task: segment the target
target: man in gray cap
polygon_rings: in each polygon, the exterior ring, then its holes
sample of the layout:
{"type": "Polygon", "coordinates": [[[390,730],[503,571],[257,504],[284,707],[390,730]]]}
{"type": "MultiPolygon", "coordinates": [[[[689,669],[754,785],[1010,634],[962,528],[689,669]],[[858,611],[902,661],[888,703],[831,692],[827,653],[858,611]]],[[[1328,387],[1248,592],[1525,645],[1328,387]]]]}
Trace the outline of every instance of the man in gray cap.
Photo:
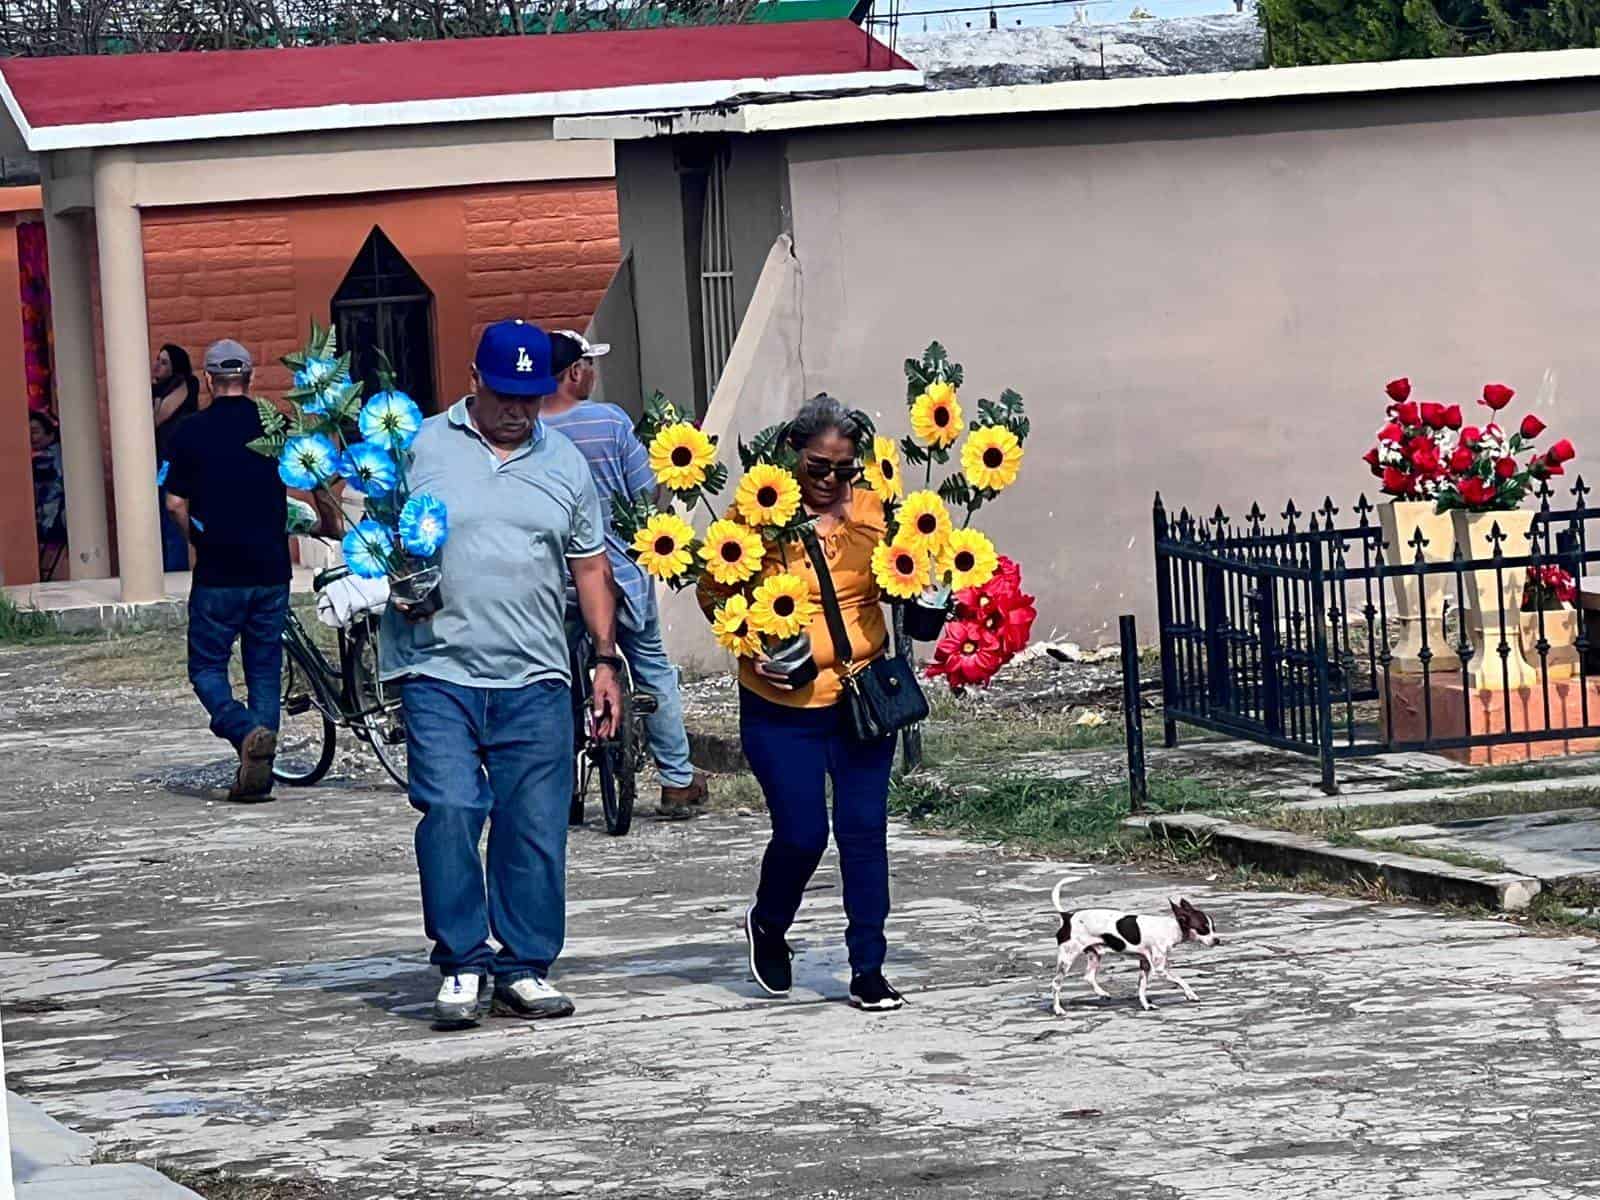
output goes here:
{"type": "Polygon", "coordinates": [[[228,799],[248,802],[270,799],[279,714],[282,664],[281,640],[287,616],[291,567],[286,531],[287,500],[275,461],[250,449],[247,444],[264,433],[250,393],[254,361],[240,343],[222,339],[208,349],[202,363],[213,402],[184,423],[174,438],[166,482],[167,508],[196,551],[188,609],[188,674],[196,694],[209,715],[211,730],[235,747],[240,763],[228,799]],[[234,697],[228,673],[234,642],[239,642],[247,693],[245,704],[234,697]]]}

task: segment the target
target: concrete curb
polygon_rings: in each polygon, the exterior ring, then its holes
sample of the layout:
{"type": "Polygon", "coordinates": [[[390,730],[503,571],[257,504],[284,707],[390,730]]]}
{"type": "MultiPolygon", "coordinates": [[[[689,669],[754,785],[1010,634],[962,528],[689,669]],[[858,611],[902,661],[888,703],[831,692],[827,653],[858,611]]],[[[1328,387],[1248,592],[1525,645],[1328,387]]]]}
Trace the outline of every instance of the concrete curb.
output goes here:
{"type": "Polygon", "coordinates": [[[1539,880],[1511,873],[1491,873],[1423,857],[1333,845],[1321,839],[1283,831],[1257,828],[1197,814],[1178,814],[1147,817],[1143,824],[1153,838],[1209,843],[1222,857],[1233,863],[1257,866],[1290,875],[1315,873],[1334,880],[1368,883],[1381,879],[1392,891],[1418,899],[1478,906],[1499,911],[1523,911],[1543,888],[1539,880]]]}
{"type": "Polygon", "coordinates": [[[41,1107],[7,1090],[5,1100],[11,1143],[11,1164],[17,1200],[203,1200],[197,1193],[181,1186],[148,1167],[133,1163],[93,1164],[94,1142],[90,1137],[72,1131],[49,1116],[41,1107]]]}

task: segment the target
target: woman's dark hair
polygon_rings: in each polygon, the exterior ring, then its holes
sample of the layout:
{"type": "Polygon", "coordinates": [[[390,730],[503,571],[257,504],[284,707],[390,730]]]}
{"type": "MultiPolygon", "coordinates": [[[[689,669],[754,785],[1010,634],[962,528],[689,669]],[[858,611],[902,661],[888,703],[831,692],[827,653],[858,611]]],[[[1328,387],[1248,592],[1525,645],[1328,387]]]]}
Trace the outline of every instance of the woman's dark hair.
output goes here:
{"type": "Polygon", "coordinates": [[[56,436],[60,430],[53,417],[46,412],[35,410],[29,410],[28,417],[30,422],[38,421],[50,436],[56,436]]]}
{"type": "Polygon", "coordinates": [[[857,457],[864,456],[869,448],[872,424],[865,414],[846,407],[838,400],[825,393],[820,393],[805,402],[788,426],[787,436],[790,447],[797,453],[818,436],[831,430],[836,430],[854,445],[857,457]]]}
{"type": "Polygon", "coordinates": [[[184,349],[171,343],[162,345],[161,351],[167,354],[172,367],[173,375],[177,378],[188,379],[193,377],[192,361],[184,349]]]}

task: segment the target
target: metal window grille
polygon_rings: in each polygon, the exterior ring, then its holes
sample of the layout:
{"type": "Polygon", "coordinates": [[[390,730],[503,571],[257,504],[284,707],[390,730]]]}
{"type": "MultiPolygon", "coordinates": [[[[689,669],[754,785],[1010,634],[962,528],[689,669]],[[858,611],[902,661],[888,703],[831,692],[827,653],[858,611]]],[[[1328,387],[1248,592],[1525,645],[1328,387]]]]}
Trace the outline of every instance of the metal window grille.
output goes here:
{"type": "Polygon", "coordinates": [[[725,183],[726,159],[723,154],[713,157],[708,173],[702,224],[700,275],[703,349],[708,403],[726,364],[737,332],[737,316],[735,307],[733,254],[727,216],[725,183]]]}

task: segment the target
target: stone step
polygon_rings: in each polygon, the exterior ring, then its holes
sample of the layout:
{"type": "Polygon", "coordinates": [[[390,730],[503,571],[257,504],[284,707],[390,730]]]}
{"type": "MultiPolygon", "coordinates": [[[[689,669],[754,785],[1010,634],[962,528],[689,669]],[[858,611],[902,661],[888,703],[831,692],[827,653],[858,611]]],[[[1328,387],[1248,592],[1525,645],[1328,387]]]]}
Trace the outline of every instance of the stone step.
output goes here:
{"type": "Polygon", "coordinates": [[[176,1183],[148,1167],[133,1163],[94,1164],[94,1139],[72,1131],[48,1115],[40,1106],[8,1090],[5,1099],[11,1149],[11,1164],[16,1200],[204,1200],[197,1193],[176,1183]]]}

